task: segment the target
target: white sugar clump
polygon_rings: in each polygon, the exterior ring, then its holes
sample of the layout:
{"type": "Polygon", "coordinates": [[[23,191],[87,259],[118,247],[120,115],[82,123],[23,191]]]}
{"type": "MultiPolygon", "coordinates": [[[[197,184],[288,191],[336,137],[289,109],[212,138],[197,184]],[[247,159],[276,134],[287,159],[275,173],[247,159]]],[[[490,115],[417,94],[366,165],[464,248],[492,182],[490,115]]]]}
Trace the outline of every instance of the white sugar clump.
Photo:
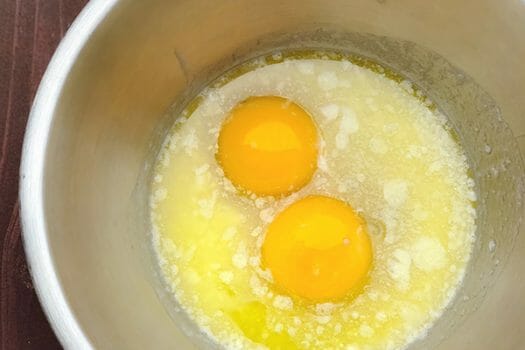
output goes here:
{"type": "Polygon", "coordinates": [[[373,301],[377,301],[379,296],[378,295],[377,293],[373,291],[369,291],[366,295],[367,295],[369,299],[373,301]]]}
{"type": "Polygon", "coordinates": [[[337,187],[337,191],[341,193],[345,193],[349,191],[349,187],[347,183],[339,183],[337,187]]]}
{"type": "Polygon", "coordinates": [[[230,284],[233,280],[234,274],[233,276],[233,272],[229,271],[224,271],[219,274],[219,276],[220,280],[224,283],[226,284],[230,284]]]}
{"type": "Polygon", "coordinates": [[[412,247],[412,251],[411,255],[415,266],[420,269],[424,271],[432,271],[444,267],[447,261],[446,252],[444,248],[440,242],[436,238],[428,237],[421,237],[414,243],[412,247]]]}
{"type": "Polygon", "coordinates": [[[331,303],[322,303],[316,305],[315,308],[316,313],[322,315],[328,315],[332,313],[337,307],[337,304],[331,303]]]}
{"type": "Polygon", "coordinates": [[[263,198],[256,198],[254,203],[256,207],[256,208],[261,209],[263,208],[266,203],[266,200],[263,198]]]}
{"type": "Polygon", "coordinates": [[[171,159],[169,151],[165,149],[165,150],[161,152],[159,156],[159,160],[161,165],[166,168],[167,167],[170,165],[170,159],[171,159]]]}
{"type": "Polygon", "coordinates": [[[496,243],[494,239],[490,240],[488,244],[488,248],[490,252],[494,252],[496,247],[496,243]]]}
{"type": "Polygon", "coordinates": [[[213,217],[216,202],[217,196],[216,192],[211,196],[213,197],[198,200],[199,214],[204,217],[204,218],[209,219],[213,217]]]}
{"type": "Polygon", "coordinates": [[[161,247],[163,251],[171,256],[173,256],[177,258],[180,258],[182,254],[180,250],[177,246],[172,240],[168,238],[163,238],[165,239],[160,240],[161,247]]]}
{"type": "Polygon", "coordinates": [[[168,148],[170,151],[174,151],[177,149],[180,139],[180,135],[177,135],[175,134],[173,135],[167,139],[167,142],[168,148]]]}
{"type": "Polygon", "coordinates": [[[421,318],[425,316],[418,312],[417,306],[412,306],[411,304],[405,303],[402,308],[401,308],[399,313],[405,322],[416,323],[414,322],[419,322],[421,318]]]}
{"type": "Polygon", "coordinates": [[[315,319],[318,323],[323,324],[327,324],[333,318],[329,315],[325,315],[321,316],[315,316],[315,319]]]}
{"type": "Polygon", "coordinates": [[[205,174],[209,169],[210,168],[209,164],[205,164],[195,169],[195,175],[197,176],[201,176],[205,174]]]}
{"type": "Polygon", "coordinates": [[[440,161],[433,161],[428,168],[428,173],[431,174],[435,173],[441,170],[444,166],[444,162],[440,161]]]}
{"type": "Polygon", "coordinates": [[[218,136],[220,128],[218,127],[213,127],[208,130],[208,133],[213,136],[218,136]]]}
{"type": "Polygon", "coordinates": [[[309,75],[310,75],[314,73],[314,64],[311,62],[304,61],[297,64],[298,71],[299,70],[302,74],[309,75]]]}
{"type": "Polygon", "coordinates": [[[256,240],[256,247],[260,249],[262,246],[263,245],[265,236],[263,235],[259,235],[256,240]]]}
{"type": "Polygon", "coordinates": [[[228,227],[224,232],[222,238],[223,240],[228,241],[232,240],[234,236],[235,236],[237,232],[237,228],[232,226],[233,227],[228,227]]]}
{"type": "Polygon", "coordinates": [[[182,141],[182,145],[184,150],[188,155],[192,155],[193,151],[197,149],[198,147],[198,139],[196,135],[195,130],[191,129],[190,129],[183,138],[182,141]]]}
{"type": "MultiPolygon", "coordinates": [[[[235,187],[232,183],[231,181],[224,177],[224,178],[220,179],[222,180],[221,182],[225,191],[225,192],[234,193],[237,191],[235,187]]],[[[224,176],[224,174],[222,172],[222,170],[218,171],[218,172],[220,176],[224,176]]],[[[220,169],[219,167],[218,169],[220,169]]]]}
{"type": "Polygon", "coordinates": [[[179,270],[178,266],[174,264],[173,263],[170,267],[170,271],[172,275],[176,276],[178,274],[179,270]]]}
{"type": "Polygon", "coordinates": [[[330,169],[329,168],[327,160],[322,154],[318,159],[318,167],[321,171],[326,172],[330,169]]]}
{"type": "Polygon", "coordinates": [[[258,237],[262,234],[263,230],[262,227],[258,226],[256,227],[251,231],[250,235],[253,237],[258,237]]]}
{"type": "Polygon", "coordinates": [[[274,330],[278,333],[282,332],[283,328],[284,328],[282,324],[283,323],[277,323],[274,328],[274,330]]]}
{"type": "Polygon", "coordinates": [[[232,258],[232,262],[235,267],[239,269],[242,269],[246,267],[248,262],[248,255],[246,249],[246,247],[241,243],[238,248],[236,252],[233,256],[232,258]]]}
{"type": "Polygon", "coordinates": [[[251,256],[248,260],[249,265],[253,267],[258,267],[260,264],[260,257],[258,256],[251,256]]]}
{"type": "Polygon", "coordinates": [[[274,212],[273,208],[268,208],[261,210],[259,216],[262,221],[266,223],[268,223],[272,221],[274,216],[274,212]]]}
{"type": "Polygon", "coordinates": [[[273,283],[273,276],[270,270],[268,269],[263,269],[258,266],[255,270],[259,277],[260,277],[269,282],[273,283]]]}
{"type": "Polygon", "coordinates": [[[410,271],[412,260],[410,254],[406,250],[400,249],[396,249],[393,253],[393,257],[388,260],[388,272],[391,278],[396,282],[399,289],[403,290],[407,290],[410,280],[410,271]]]}
{"type": "Polygon", "coordinates": [[[375,316],[376,320],[377,320],[381,322],[382,322],[386,321],[387,317],[385,313],[383,312],[377,312],[375,316]]]}
{"type": "Polygon", "coordinates": [[[167,197],[167,193],[168,193],[166,188],[158,188],[154,193],[154,201],[159,201],[163,200],[167,197]]]}
{"type": "Polygon", "coordinates": [[[399,235],[397,231],[397,228],[399,224],[397,218],[397,210],[390,207],[386,207],[381,213],[381,217],[384,225],[386,229],[385,242],[391,244],[395,242],[399,239],[399,235]]]}
{"type": "Polygon", "coordinates": [[[320,73],[317,80],[318,82],[319,87],[324,90],[331,90],[337,87],[338,83],[338,79],[336,73],[331,71],[320,73]]]}
{"type": "Polygon", "coordinates": [[[268,292],[268,288],[261,279],[260,280],[257,276],[253,275],[250,279],[250,287],[255,296],[261,297],[265,296],[268,292]]]}
{"type": "Polygon", "coordinates": [[[420,158],[422,157],[428,153],[428,148],[424,146],[412,145],[410,145],[406,154],[407,159],[420,158]]]}
{"type": "Polygon", "coordinates": [[[342,325],[339,323],[337,323],[334,327],[334,332],[337,334],[341,333],[342,329],[342,325]]]}
{"type": "Polygon", "coordinates": [[[293,307],[293,301],[290,297],[286,296],[278,295],[274,297],[273,306],[277,308],[277,309],[286,310],[291,310],[293,307]]]}
{"type": "Polygon", "coordinates": [[[357,132],[359,128],[358,120],[355,114],[351,109],[347,108],[343,108],[341,114],[339,128],[335,138],[336,144],[337,149],[344,150],[348,146],[349,140],[349,136],[353,133],[357,132]]]}
{"type": "Polygon", "coordinates": [[[366,324],[362,324],[359,329],[359,333],[364,337],[369,337],[373,336],[374,332],[373,328],[366,324]]]}
{"type": "Polygon", "coordinates": [[[404,80],[398,84],[404,90],[409,93],[412,94],[414,93],[414,90],[411,82],[406,80],[404,80]]]}
{"type": "Polygon", "coordinates": [[[183,252],[183,256],[182,257],[185,262],[190,262],[194,257],[196,250],[196,246],[193,245],[188,248],[183,252]]]}
{"type": "Polygon", "coordinates": [[[383,194],[384,198],[389,205],[393,207],[399,207],[404,204],[408,196],[408,186],[406,181],[402,180],[390,180],[385,183],[383,189],[383,194]]]}
{"type": "Polygon", "coordinates": [[[319,109],[327,122],[334,120],[338,117],[340,108],[337,104],[331,103],[324,105],[319,109]]]}
{"type": "Polygon", "coordinates": [[[199,283],[202,280],[200,274],[194,270],[192,269],[187,269],[186,274],[189,282],[194,285],[199,283]]]}

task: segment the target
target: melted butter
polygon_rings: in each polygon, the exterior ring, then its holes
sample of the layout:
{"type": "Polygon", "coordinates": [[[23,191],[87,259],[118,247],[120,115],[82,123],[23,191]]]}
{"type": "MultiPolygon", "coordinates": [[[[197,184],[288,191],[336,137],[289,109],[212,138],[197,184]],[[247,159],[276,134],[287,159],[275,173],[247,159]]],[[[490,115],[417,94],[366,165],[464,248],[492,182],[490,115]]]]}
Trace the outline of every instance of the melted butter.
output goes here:
{"type": "Polygon", "coordinates": [[[444,117],[401,77],[370,61],[336,54],[307,51],[268,56],[224,77],[202,94],[185,112],[192,117],[177,125],[167,139],[156,168],[152,190],[151,213],[154,230],[154,243],[163,275],[174,296],[197,324],[215,340],[229,348],[311,349],[315,348],[394,349],[402,348],[432,324],[454,294],[469,258],[475,225],[474,194],[464,154],[452,135],[444,117]],[[260,266],[260,248],[266,227],[275,214],[297,199],[312,193],[331,195],[348,202],[366,218],[373,239],[374,255],[373,269],[361,294],[324,304],[312,305],[276,289],[271,280],[271,275],[260,266]],[[224,177],[214,158],[218,129],[229,111],[235,104],[252,95],[280,95],[291,99],[309,111],[318,125],[322,138],[319,168],[311,183],[300,191],[280,200],[241,196],[224,177]]]}

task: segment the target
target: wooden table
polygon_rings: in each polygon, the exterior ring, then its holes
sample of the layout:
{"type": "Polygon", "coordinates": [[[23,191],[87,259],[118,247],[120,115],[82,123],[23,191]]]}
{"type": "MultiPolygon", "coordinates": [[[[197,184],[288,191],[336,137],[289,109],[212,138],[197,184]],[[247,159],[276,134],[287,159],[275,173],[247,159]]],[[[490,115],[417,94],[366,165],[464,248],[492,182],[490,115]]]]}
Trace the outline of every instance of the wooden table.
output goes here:
{"type": "Polygon", "coordinates": [[[19,165],[24,131],[32,100],[42,75],[58,43],[73,20],[88,0],[0,0],[0,260],[0,350],[19,349],[57,349],[61,348],[43,313],[34,290],[26,263],[21,238],[18,196],[18,187],[19,165]]]}

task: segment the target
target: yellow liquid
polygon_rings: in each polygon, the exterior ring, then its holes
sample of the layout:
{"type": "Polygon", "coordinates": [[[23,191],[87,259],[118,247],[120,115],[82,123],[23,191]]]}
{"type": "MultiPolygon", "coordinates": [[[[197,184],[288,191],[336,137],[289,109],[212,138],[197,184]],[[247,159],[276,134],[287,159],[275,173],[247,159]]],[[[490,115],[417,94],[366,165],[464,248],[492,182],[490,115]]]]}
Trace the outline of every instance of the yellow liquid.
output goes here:
{"type": "Polygon", "coordinates": [[[151,210],[154,244],[166,283],[173,295],[198,326],[224,347],[234,349],[264,348],[277,349],[401,349],[427,329],[447,305],[462,279],[474,236],[475,220],[473,182],[468,176],[466,158],[447,130],[444,118],[412,90],[408,82],[396,82],[378,73],[343,60],[291,59],[279,63],[264,65],[204,92],[197,107],[193,106],[188,119],[181,118],[167,139],[158,161],[152,185],[151,210]],[[344,200],[360,211],[367,222],[373,243],[374,259],[369,278],[362,293],[329,303],[311,304],[278,290],[271,281],[271,272],[261,269],[260,250],[267,225],[278,212],[296,200],[310,194],[324,194],[344,200]],[[231,108],[248,97],[257,95],[277,95],[291,99],[310,113],[317,124],[322,140],[317,172],[310,183],[299,191],[282,199],[247,197],[238,192],[224,177],[215,159],[219,127],[231,108]]]}

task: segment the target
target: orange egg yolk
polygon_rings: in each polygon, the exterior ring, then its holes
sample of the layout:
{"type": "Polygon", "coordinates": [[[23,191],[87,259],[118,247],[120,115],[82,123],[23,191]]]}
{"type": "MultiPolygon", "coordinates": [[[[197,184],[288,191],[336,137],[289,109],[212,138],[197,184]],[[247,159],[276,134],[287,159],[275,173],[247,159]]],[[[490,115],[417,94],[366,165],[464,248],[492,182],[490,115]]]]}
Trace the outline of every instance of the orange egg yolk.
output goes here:
{"type": "Polygon", "coordinates": [[[372,261],[372,247],[364,222],[349,205],[342,201],[329,197],[316,195],[306,197],[292,204],[279,214],[269,226],[262,248],[263,265],[271,270],[276,285],[292,294],[317,302],[340,299],[364,284],[372,261]]]}
{"type": "Polygon", "coordinates": [[[266,195],[275,196],[286,195],[299,189],[309,182],[317,168],[318,140],[316,127],[310,115],[298,105],[284,98],[272,96],[252,97],[238,104],[231,112],[223,124],[219,134],[217,159],[224,171],[225,176],[236,186],[258,195],[266,195]]]}

